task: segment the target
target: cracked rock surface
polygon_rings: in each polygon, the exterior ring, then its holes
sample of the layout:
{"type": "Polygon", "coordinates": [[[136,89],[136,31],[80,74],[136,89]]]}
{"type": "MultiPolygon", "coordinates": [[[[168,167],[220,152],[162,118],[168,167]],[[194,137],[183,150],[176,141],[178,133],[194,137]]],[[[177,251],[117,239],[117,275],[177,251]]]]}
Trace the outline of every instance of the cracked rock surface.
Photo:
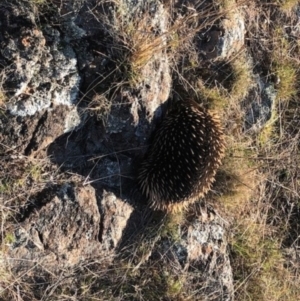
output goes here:
{"type": "Polygon", "coordinates": [[[3,87],[7,92],[7,96],[9,100],[7,107],[10,114],[24,117],[33,115],[38,112],[56,105],[72,106],[77,100],[80,79],[76,65],[77,61],[75,53],[71,46],[65,43],[59,31],[47,25],[42,31],[37,24],[33,9],[29,2],[23,2],[11,1],[13,2],[1,4],[1,11],[5,16],[0,29],[2,29],[1,40],[1,58],[2,66],[5,70],[5,77],[3,81],[3,87]]]}

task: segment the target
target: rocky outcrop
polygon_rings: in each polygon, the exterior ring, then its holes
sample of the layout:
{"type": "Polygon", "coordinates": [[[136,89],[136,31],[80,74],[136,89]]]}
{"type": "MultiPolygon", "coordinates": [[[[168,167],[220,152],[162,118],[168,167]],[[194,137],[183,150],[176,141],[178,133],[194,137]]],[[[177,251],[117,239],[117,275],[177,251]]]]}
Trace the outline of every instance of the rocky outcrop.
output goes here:
{"type": "Polygon", "coordinates": [[[42,31],[37,23],[34,8],[30,2],[13,1],[1,4],[1,12],[5,17],[2,22],[1,27],[1,49],[2,73],[4,77],[2,83],[4,91],[7,91],[6,96],[9,100],[7,103],[7,108],[10,114],[20,116],[31,116],[37,113],[54,106],[60,105],[71,106],[75,104],[78,99],[80,77],[78,73],[76,56],[74,51],[70,45],[66,44],[59,31],[50,26],[45,26],[42,31]]]}
{"type": "MultiPolygon", "coordinates": [[[[2,88],[5,93],[5,114],[0,116],[1,154],[18,154],[30,158],[45,160],[60,173],[79,175],[80,179],[75,183],[66,179],[57,181],[49,176],[40,191],[20,200],[20,213],[14,229],[14,241],[9,244],[6,262],[16,277],[35,286],[39,277],[50,286],[53,275],[67,276],[66,271],[100,261],[103,271],[118,263],[128,246],[126,242],[128,235],[133,235],[152,212],[147,208],[135,186],[135,164],[145,151],[149,134],[164,112],[164,105],[171,92],[172,82],[172,63],[169,59],[168,30],[171,26],[168,12],[160,1],[138,1],[132,10],[133,1],[123,1],[123,11],[110,3],[106,6],[94,1],[64,1],[59,7],[53,2],[50,10],[43,13],[31,1],[16,0],[0,3],[0,12],[5,16],[0,26],[2,88]],[[130,74],[125,62],[117,60],[135,54],[127,42],[117,37],[126,29],[130,38],[130,27],[149,8],[149,14],[140,31],[151,28],[159,38],[160,47],[147,58],[142,67],[136,66],[136,74],[130,74]],[[109,103],[106,108],[96,106],[103,100],[109,103]],[[121,23],[114,22],[116,16],[127,22],[121,23]]],[[[161,264],[177,265],[179,275],[186,275],[188,283],[192,283],[199,299],[208,300],[233,300],[233,281],[227,247],[226,226],[218,215],[203,209],[178,228],[179,241],[162,237],[159,232],[154,233],[149,242],[147,235],[141,242],[151,246],[143,259],[138,261],[134,270],[148,266],[163,254],[167,256],[160,259],[161,264]]],[[[209,45],[199,45],[207,61],[228,59],[242,48],[244,37],[244,23],[242,14],[237,11],[232,15],[232,20],[223,20],[224,33],[207,31],[213,38],[209,45]]]]}
{"type": "Polygon", "coordinates": [[[11,258],[10,263],[18,273],[34,269],[38,265],[42,264],[49,271],[58,273],[62,267],[73,267],[85,261],[105,258],[105,264],[108,265],[114,260],[116,245],[117,246],[132,210],[131,206],[117,199],[114,195],[104,192],[99,208],[98,205],[95,191],[91,186],[81,187],[76,187],[71,184],[66,184],[59,187],[55,187],[47,188],[43,191],[32,197],[19,225],[15,233],[16,241],[12,244],[10,254],[11,258]],[[22,261],[16,265],[15,258],[19,258],[22,261]]]}

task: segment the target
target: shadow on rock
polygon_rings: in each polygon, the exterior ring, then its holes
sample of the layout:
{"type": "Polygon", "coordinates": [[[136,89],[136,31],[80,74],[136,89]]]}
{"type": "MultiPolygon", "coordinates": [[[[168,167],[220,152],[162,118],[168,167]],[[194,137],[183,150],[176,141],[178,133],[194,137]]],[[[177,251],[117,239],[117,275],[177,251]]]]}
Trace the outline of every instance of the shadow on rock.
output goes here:
{"type": "MultiPolygon", "coordinates": [[[[48,155],[51,161],[59,167],[61,171],[81,176],[83,186],[90,186],[94,188],[100,215],[100,223],[98,239],[106,250],[120,250],[130,243],[129,237],[135,233],[139,233],[147,221],[147,216],[151,215],[151,210],[146,206],[146,202],[136,186],[136,174],[140,160],[143,156],[147,148],[147,137],[152,130],[153,125],[149,124],[144,110],[138,110],[133,114],[132,107],[140,107],[136,98],[136,105],[125,98],[114,102],[106,119],[99,121],[95,116],[88,116],[84,121],[84,125],[77,130],[65,134],[56,139],[48,148],[48,155]],[[139,117],[134,121],[135,116],[139,117]]],[[[155,120],[159,118],[163,108],[159,108],[155,120]]]]}

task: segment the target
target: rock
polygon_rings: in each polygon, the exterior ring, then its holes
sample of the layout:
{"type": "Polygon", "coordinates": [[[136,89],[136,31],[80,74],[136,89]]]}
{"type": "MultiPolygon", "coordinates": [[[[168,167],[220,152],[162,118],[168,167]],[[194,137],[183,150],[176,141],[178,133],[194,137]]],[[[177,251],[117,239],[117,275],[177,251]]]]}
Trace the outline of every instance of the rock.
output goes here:
{"type": "Polygon", "coordinates": [[[72,130],[77,126],[80,119],[76,109],[66,109],[64,105],[59,105],[53,110],[37,113],[33,116],[19,117],[21,116],[11,116],[7,113],[0,116],[0,140],[4,143],[0,147],[0,153],[14,150],[20,154],[31,155],[35,155],[40,151],[44,150],[58,137],[64,133],[72,130]],[[8,149],[5,145],[10,146],[8,149]]]}
{"type": "Polygon", "coordinates": [[[67,113],[64,119],[65,120],[63,132],[66,133],[67,133],[77,128],[80,124],[85,118],[85,114],[84,113],[80,115],[77,108],[75,107],[74,107],[69,110],[65,110],[67,113]]]}
{"type": "MultiPolygon", "coordinates": [[[[142,69],[140,75],[138,89],[139,89],[143,105],[146,109],[148,118],[151,120],[157,109],[168,99],[170,92],[172,81],[170,70],[170,63],[167,54],[167,42],[162,38],[160,50],[153,53],[153,56],[142,69]]],[[[160,32],[162,37],[168,30],[168,16],[166,11],[161,3],[158,3],[153,17],[151,26],[160,32]]]]}
{"type": "Polygon", "coordinates": [[[200,37],[200,41],[198,45],[200,52],[204,55],[205,59],[212,60],[212,59],[223,60],[228,59],[241,50],[244,45],[245,33],[245,23],[244,18],[241,12],[237,8],[236,10],[231,11],[221,23],[221,29],[213,28],[205,33],[206,34],[200,37]]]}
{"type": "Polygon", "coordinates": [[[256,74],[256,85],[250,90],[248,95],[243,102],[242,106],[245,111],[245,121],[244,126],[246,130],[250,130],[256,132],[262,129],[266,123],[270,120],[272,112],[275,108],[274,108],[276,96],[276,92],[273,85],[264,81],[264,80],[256,74]]]}
{"type": "Polygon", "coordinates": [[[103,197],[101,204],[101,211],[103,215],[102,225],[103,225],[101,241],[103,245],[103,249],[109,252],[113,251],[117,248],[119,243],[122,238],[123,232],[127,224],[128,219],[129,219],[133,209],[130,205],[122,201],[116,197],[113,193],[109,193],[104,190],[103,197]]]}
{"type": "Polygon", "coordinates": [[[234,298],[233,275],[228,254],[228,246],[224,224],[218,216],[210,216],[209,220],[204,220],[203,215],[197,220],[196,220],[189,226],[187,234],[187,262],[188,270],[192,273],[198,271],[202,274],[199,280],[203,283],[202,289],[205,293],[204,294],[203,300],[212,300],[210,296],[214,296],[214,300],[227,301],[235,299],[234,298]]]}
{"type": "MultiPolygon", "coordinates": [[[[127,76],[129,81],[131,81],[131,88],[125,91],[132,105],[131,110],[133,116],[138,116],[141,106],[146,109],[147,120],[151,121],[156,111],[169,97],[171,86],[171,78],[170,63],[168,57],[168,48],[167,39],[170,23],[168,13],[160,1],[130,1],[124,0],[122,3],[122,10],[116,12],[110,7],[111,13],[103,25],[113,29],[112,39],[116,39],[115,43],[126,53],[130,59],[126,63],[130,65],[127,76]],[[129,36],[125,42],[116,38],[123,35],[129,36]],[[138,29],[135,35],[130,26],[138,29]]],[[[137,118],[135,118],[135,125],[137,125],[137,118]]]]}
{"type": "Polygon", "coordinates": [[[43,262],[43,266],[53,271],[57,270],[61,266],[73,266],[83,260],[97,256],[101,246],[98,240],[100,219],[100,214],[98,210],[94,189],[90,187],[80,188],[75,188],[68,184],[55,190],[49,189],[45,191],[44,200],[45,204],[41,204],[41,193],[35,201],[33,197],[32,202],[40,202],[35,205],[39,207],[35,212],[28,212],[29,218],[26,218],[15,231],[16,240],[12,246],[10,254],[14,258],[18,258],[23,260],[23,264],[15,268],[20,269],[22,268],[29,269],[33,267],[36,263],[43,262]]]}
{"type": "MultiPolygon", "coordinates": [[[[184,286],[188,286],[180,296],[193,296],[193,300],[199,300],[230,301],[234,300],[234,296],[233,275],[228,253],[228,245],[225,221],[213,210],[206,207],[195,204],[184,214],[185,218],[183,222],[176,223],[177,214],[167,215],[157,213],[146,222],[144,219],[145,212],[139,212],[138,216],[134,211],[127,225],[127,236],[123,236],[123,242],[120,244],[121,248],[119,253],[124,262],[130,263],[134,272],[146,273],[153,268],[158,275],[162,274],[178,281],[184,286]]],[[[156,279],[149,280],[152,286],[156,284],[156,279]]],[[[119,264],[118,260],[115,264],[119,264]]]]}
{"type": "Polygon", "coordinates": [[[230,261],[228,254],[228,246],[226,228],[223,220],[214,212],[206,208],[202,208],[197,214],[193,213],[193,217],[189,220],[188,224],[178,228],[180,240],[175,242],[166,240],[162,242],[163,247],[160,253],[169,258],[170,264],[174,265],[181,266],[177,275],[183,274],[187,277],[186,281],[192,286],[195,285],[194,289],[191,287],[190,289],[199,292],[194,295],[195,300],[202,300],[229,301],[234,299],[233,276],[230,261]]]}
{"type": "Polygon", "coordinates": [[[80,79],[77,69],[77,63],[76,56],[71,46],[64,43],[59,31],[47,25],[43,30],[40,30],[35,20],[34,9],[30,2],[17,1],[12,1],[12,3],[1,3],[0,9],[6,17],[3,20],[1,26],[2,46],[0,57],[2,64],[2,70],[6,70],[6,77],[4,78],[3,85],[9,99],[6,107],[11,114],[23,117],[37,113],[56,105],[72,106],[76,103],[80,79]],[[18,32],[14,29],[18,27],[18,32]]]}
{"type": "Polygon", "coordinates": [[[45,189],[45,191],[32,198],[31,203],[23,215],[22,220],[23,220],[15,230],[15,241],[11,246],[10,257],[20,259],[20,264],[16,265],[15,259],[9,262],[13,268],[18,272],[34,269],[36,265],[42,263],[46,270],[56,272],[63,267],[74,267],[82,262],[98,258],[105,258],[105,264],[107,265],[114,259],[115,253],[125,227],[132,211],[132,207],[118,199],[111,193],[104,192],[100,207],[102,212],[99,213],[95,191],[91,186],[81,187],[75,187],[70,184],[66,184],[60,187],[45,189]]]}
{"type": "Polygon", "coordinates": [[[37,24],[34,7],[29,1],[11,1],[10,3],[4,2],[0,4],[0,10],[5,16],[1,23],[0,32],[1,49],[0,54],[1,69],[5,74],[2,83],[8,100],[5,104],[7,109],[6,114],[0,114],[0,136],[4,145],[10,145],[11,149],[29,155],[46,148],[56,138],[66,132],[73,130],[81,123],[81,119],[74,105],[77,101],[80,79],[77,68],[77,61],[75,53],[70,45],[65,43],[63,38],[58,30],[51,27],[49,25],[42,27],[37,24]]]}
{"type": "Polygon", "coordinates": [[[218,51],[216,55],[222,59],[229,59],[233,55],[239,52],[244,45],[245,33],[245,24],[243,16],[239,10],[235,10],[234,12],[230,13],[229,17],[222,22],[222,26],[224,31],[224,35],[220,38],[217,47],[218,51]]]}

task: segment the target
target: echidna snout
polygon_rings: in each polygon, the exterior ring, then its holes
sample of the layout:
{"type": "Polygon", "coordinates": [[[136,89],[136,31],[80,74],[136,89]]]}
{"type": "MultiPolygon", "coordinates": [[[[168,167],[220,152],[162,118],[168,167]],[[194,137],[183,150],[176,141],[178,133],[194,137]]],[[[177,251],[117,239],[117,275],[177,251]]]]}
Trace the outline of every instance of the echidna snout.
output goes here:
{"type": "Polygon", "coordinates": [[[224,147],[223,134],[217,117],[204,110],[196,103],[192,101],[185,101],[177,104],[170,110],[154,134],[153,140],[147,152],[139,170],[138,179],[138,183],[143,193],[148,199],[152,207],[156,209],[164,209],[168,210],[179,209],[189,203],[194,201],[203,196],[210,188],[224,153],[224,147]]]}

